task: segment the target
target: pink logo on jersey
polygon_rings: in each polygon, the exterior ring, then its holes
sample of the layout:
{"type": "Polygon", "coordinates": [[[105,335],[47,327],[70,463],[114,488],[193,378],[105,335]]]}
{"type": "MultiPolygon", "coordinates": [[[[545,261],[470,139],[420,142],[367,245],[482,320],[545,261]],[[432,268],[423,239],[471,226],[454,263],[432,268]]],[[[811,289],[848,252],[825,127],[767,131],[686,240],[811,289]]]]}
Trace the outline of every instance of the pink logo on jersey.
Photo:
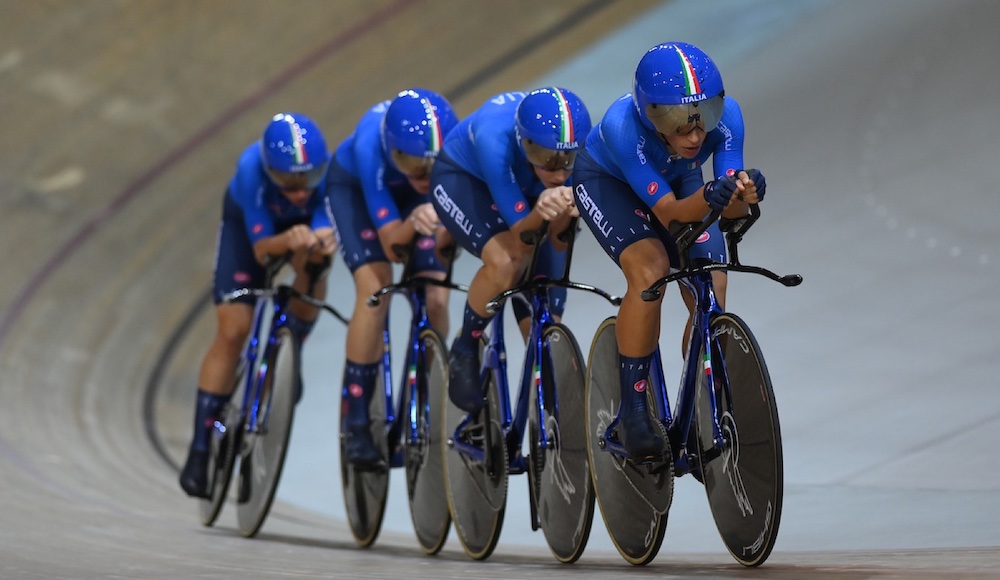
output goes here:
{"type": "Polygon", "coordinates": [[[251,280],[250,274],[244,271],[236,271],[233,277],[234,281],[240,284],[248,284],[251,280]]]}
{"type": "Polygon", "coordinates": [[[726,174],[727,177],[732,177],[736,175],[736,170],[732,168],[728,168],[730,169],[727,169],[726,174]]]}
{"type": "Polygon", "coordinates": [[[525,210],[526,204],[522,201],[520,201],[515,204],[514,208],[516,212],[521,212],[525,210]]]}
{"type": "Polygon", "coordinates": [[[705,232],[704,232],[697,238],[696,243],[702,243],[706,242],[710,239],[710,235],[707,231],[705,232]]]}
{"type": "Polygon", "coordinates": [[[476,330],[471,333],[471,334],[473,338],[478,339],[482,336],[483,332],[482,330],[476,330]]]}
{"type": "Polygon", "coordinates": [[[633,387],[634,391],[640,393],[645,393],[647,386],[647,379],[641,379],[634,384],[633,387]]]}
{"type": "Polygon", "coordinates": [[[355,398],[360,398],[363,394],[363,389],[358,383],[354,383],[349,385],[348,390],[350,395],[355,398]]]}
{"type": "Polygon", "coordinates": [[[491,209],[494,211],[497,211],[497,206],[495,203],[491,205],[491,209]]]}
{"type": "Polygon", "coordinates": [[[374,240],[377,236],[376,232],[369,228],[362,230],[361,235],[362,239],[370,241],[370,240],[374,240]]]}
{"type": "Polygon", "coordinates": [[[421,237],[418,242],[418,248],[422,250],[427,250],[432,249],[435,245],[435,239],[431,237],[421,237]]]}
{"type": "Polygon", "coordinates": [[[650,182],[647,186],[647,193],[650,195],[654,195],[657,193],[658,189],[658,183],[656,182],[650,182]]]}
{"type": "Polygon", "coordinates": [[[259,223],[255,223],[252,229],[252,230],[254,234],[258,234],[262,232],[263,230],[263,225],[259,223]]]}
{"type": "Polygon", "coordinates": [[[387,208],[383,207],[378,209],[377,214],[376,214],[379,219],[383,219],[388,215],[389,211],[387,208]]]}
{"type": "Polygon", "coordinates": [[[635,215],[648,220],[649,218],[648,216],[643,210],[639,209],[635,209],[634,211],[635,215]]]}

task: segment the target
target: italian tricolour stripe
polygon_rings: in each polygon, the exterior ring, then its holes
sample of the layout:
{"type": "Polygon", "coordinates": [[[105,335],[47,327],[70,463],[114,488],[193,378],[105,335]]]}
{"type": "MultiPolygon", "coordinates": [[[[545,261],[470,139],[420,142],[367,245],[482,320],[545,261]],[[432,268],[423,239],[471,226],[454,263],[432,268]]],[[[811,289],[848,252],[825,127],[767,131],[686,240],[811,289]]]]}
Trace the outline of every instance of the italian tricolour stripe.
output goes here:
{"type": "Polygon", "coordinates": [[[574,131],[574,124],[568,102],[562,91],[555,87],[552,92],[557,100],[560,111],[560,116],[562,120],[562,125],[560,129],[560,143],[571,143],[576,141],[574,131]]]}
{"type": "Polygon", "coordinates": [[[294,153],[297,165],[302,165],[308,163],[308,160],[304,145],[304,141],[300,126],[291,115],[286,115],[284,119],[288,122],[291,135],[291,146],[294,153]]]}
{"type": "Polygon", "coordinates": [[[695,73],[694,68],[688,57],[680,48],[675,46],[675,49],[681,61],[685,82],[686,90],[688,95],[693,95],[700,94],[702,91],[697,77],[695,73]]]}
{"type": "Polygon", "coordinates": [[[420,100],[425,110],[428,126],[430,141],[429,146],[429,150],[437,153],[440,149],[442,145],[444,136],[443,136],[438,115],[433,103],[426,97],[420,100]]]}

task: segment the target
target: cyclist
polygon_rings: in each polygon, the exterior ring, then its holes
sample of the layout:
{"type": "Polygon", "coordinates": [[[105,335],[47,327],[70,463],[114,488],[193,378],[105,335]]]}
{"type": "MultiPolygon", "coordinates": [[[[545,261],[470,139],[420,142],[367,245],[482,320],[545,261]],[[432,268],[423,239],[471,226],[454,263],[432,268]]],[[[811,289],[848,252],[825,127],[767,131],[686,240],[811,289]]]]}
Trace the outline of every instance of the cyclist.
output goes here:
{"type": "MultiPolygon", "coordinates": [[[[382,335],[388,310],[387,301],[374,308],[367,304],[368,297],[392,281],[392,263],[403,259],[392,250],[393,246],[404,246],[418,236],[414,249],[418,275],[444,279],[447,263],[438,249],[454,245],[429,202],[430,171],[445,136],[458,122],[449,101],[435,92],[420,87],[401,91],[394,99],[376,104],[361,118],[354,131],[336,149],[327,182],[343,254],[354,279],[356,299],[346,338],[346,358],[343,379],[345,398],[341,403],[346,407],[345,460],[360,466],[373,467],[383,461],[369,430],[369,402],[375,390],[383,346],[382,335]]],[[[443,334],[448,332],[448,289],[429,285],[427,289],[427,307],[431,325],[443,334]]]]}
{"type": "MultiPolygon", "coordinates": [[[[526,93],[514,92],[494,96],[466,119],[446,139],[444,149],[432,173],[433,202],[446,227],[465,249],[484,261],[471,282],[465,307],[462,329],[454,341],[449,356],[449,395],[455,406],[474,414],[485,404],[479,380],[479,338],[492,316],[485,311],[490,298],[516,284],[527,266],[532,248],[521,240],[520,233],[539,229],[545,221],[551,222],[549,238],[536,266],[539,272],[557,276],[565,263],[565,247],[556,236],[565,230],[576,213],[570,188],[566,184],[570,178],[576,154],[592,125],[585,104],[570,90],[549,86],[526,93]]],[[[565,308],[565,288],[551,291],[552,312],[559,317],[565,308]]],[[[523,300],[513,300],[515,313],[523,329],[531,310],[523,300]]]]}
{"type": "MultiPolygon", "coordinates": [[[[585,150],[579,154],[574,176],[576,183],[574,192],[578,209],[599,242],[625,275],[627,290],[620,307],[616,329],[619,349],[621,402],[619,438],[631,457],[638,460],[661,459],[665,437],[661,429],[655,429],[647,414],[645,390],[651,358],[658,341],[660,322],[660,302],[644,302],[639,294],[678,265],[676,247],[666,228],[672,221],[687,222],[701,221],[711,210],[722,210],[725,217],[737,217],[748,213],[748,204],[763,200],[766,180],[757,170],[743,171],[744,124],[741,111],[735,99],[725,95],[721,73],[708,55],[694,45],[670,41],[653,47],[644,54],[635,73],[632,92],[615,101],[587,138],[585,150]],[[715,180],[704,182],[701,165],[712,155],[715,180]]],[[[724,239],[716,224],[698,239],[691,256],[726,262],[724,239]]],[[[713,282],[719,305],[725,307],[726,274],[714,271],[713,282]]],[[[693,307],[693,296],[681,285],[682,296],[690,311],[693,307]]],[[[690,313],[684,336],[685,342],[691,325],[690,313]]]]}
{"type": "MultiPolygon", "coordinates": [[[[194,431],[187,459],[180,475],[180,485],[187,495],[207,498],[207,463],[211,430],[215,420],[231,396],[234,387],[233,378],[253,317],[253,297],[246,297],[223,303],[222,296],[240,287],[258,287],[263,284],[264,266],[270,258],[291,254],[290,262],[296,273],[293,285],[297,290],[322,298],[326,291],[325,273],[336,247],[335,231],[323,181],[329,155],[323,135],[313,120],[303,114],[286,112],[275,115],[267,125],[260,140],[247,146],[241,155],[224,197],[222,215],[217,240],[213,289],[218,330],[201,364],[195,412],[194,431]]],[[[300,344],[309,333],[318,314],[317,308],[299,301],[292,301],[287,322],[300,344]]]]}

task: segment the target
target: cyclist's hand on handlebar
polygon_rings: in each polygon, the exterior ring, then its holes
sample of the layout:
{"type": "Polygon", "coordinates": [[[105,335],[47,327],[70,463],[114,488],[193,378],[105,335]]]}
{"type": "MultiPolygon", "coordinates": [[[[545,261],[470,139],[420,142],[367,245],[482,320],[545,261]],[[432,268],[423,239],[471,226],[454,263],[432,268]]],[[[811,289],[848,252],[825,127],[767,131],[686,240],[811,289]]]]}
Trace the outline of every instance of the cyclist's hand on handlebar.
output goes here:
{"type": "Polygon", "coordinates": [[[745,188],[742,182],[738,181],[735,175],[731,175],[706,183],[703,190],[705,200],[712,210],[722,211],[727,207],[738,191],[741,195],[745,188]]]}
{"type": "Polygon", "coordinates": [[[312,231],[315,235],[316,243],[310,249],[310,254],[315,257],[323,257],[332,255],[338,246],[333,228],[323,228],[312,231]]]}
{"type": "Polygon", "coordinates": [[[294,253],[298,253],[310,250],[313,246],[317,245],[317,237],[310,227],[300,224],[285,230],[282,235],[286,250],[294,253]]]}
{"type": "Polygon", "coordinates": [[[411,213],[409,218],[418,234],[429,236],[434,235],[435,231],[441,224],[435,209],[431,203],[425,203],[417,206],[411,213]]]}
{"type": "Polygon", "coordinates": [[[547,221],[551,221],[567,214],[574,217],[579,215],[578,211],[576,207],[571,188],[567,186],[559,186],[551,188],[545,189],[540,195],[535,207],[543,219],[547,221]]]}
{"type": "Polygon", "coordinates": [[[748,203],[758,203],[763,200],[766,188],[766,181],[762,173],[757,169],[746,169],[738,173],[747,189],[742,195],[742,199],[748,203]]]}

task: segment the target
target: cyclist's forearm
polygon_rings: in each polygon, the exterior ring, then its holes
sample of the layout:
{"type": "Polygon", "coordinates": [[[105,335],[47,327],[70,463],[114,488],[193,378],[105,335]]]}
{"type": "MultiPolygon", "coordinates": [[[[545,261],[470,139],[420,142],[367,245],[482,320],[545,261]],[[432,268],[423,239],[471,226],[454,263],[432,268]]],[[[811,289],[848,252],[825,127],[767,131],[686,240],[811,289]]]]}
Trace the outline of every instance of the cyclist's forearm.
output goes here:
{"type": "Polygon", "coordinates": [[[379,228],[378,233],[380,243],[386,256],[393,262],[400,262],[403,257],[397,256],[393,249],[394,246],[408,246],[416,233],[412,220],[394,220],[379,228]]]}

